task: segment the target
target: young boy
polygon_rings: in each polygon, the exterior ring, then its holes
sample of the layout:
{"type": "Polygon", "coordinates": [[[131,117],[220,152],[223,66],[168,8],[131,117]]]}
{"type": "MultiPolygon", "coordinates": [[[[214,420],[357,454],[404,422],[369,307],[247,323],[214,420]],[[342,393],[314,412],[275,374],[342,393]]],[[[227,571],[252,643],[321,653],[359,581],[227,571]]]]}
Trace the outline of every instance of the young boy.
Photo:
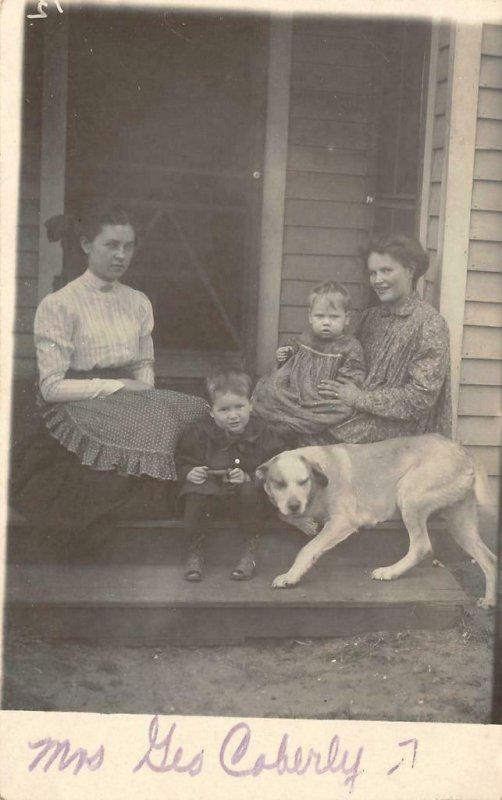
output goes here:
{"type": "Polygon", "coordinates": [[[252,397],[255,414],[270,424],[281,423],[300,434],[301,444],[315,444],[325,428],[345,421],[353,414],[353,409],[348,407],[342,410],[334,409],[332,401],[323,397],[324,382],[334,380],[338,377],[346,377],[359,386],[363,383],[366,374],[364,354],[360,342],[348,332],[351,297],[344,285],[334,282],[327,282],[316,287],[309,295],[309,328],[296,339],[279,348],[276,353],[277,366],[272,373],[261,378],[256,387],[252,397]]]}
{"type": "Polygon", "coordinates": [[[221,371],[206,379],[206,388],[211,408],[207,416],[191,425],[180,438],[175,458],[178,476],[182,483],[180,495],[185,498],[184,515],[184,526],[189,538],[189,555],[185,567],[184,576],[187,581],[200,581],[203,576],[205,535],[203,528],[203,521],[208,510],[220,504],[232,506],[246,537],[245,547],[241,558],[229,577],[235,580],[246,580],[253,577],[256,566],[256,552],[260,529],[263,522],[263,492],[254,485],[254,473],[257,466],[279,452],[288,449],[288,437],[273,427],[252,416],[251,394],[253,382],[246,373],[235,371],[221,371]]]}

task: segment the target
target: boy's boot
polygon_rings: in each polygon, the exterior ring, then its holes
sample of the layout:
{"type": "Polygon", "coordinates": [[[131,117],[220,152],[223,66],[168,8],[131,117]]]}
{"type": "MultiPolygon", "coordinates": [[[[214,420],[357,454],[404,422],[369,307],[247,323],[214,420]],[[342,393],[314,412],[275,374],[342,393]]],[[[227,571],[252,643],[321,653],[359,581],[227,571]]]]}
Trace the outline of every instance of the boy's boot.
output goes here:
{"type": "Polygon", "coordinates": [[[249,580],[254,576],[256,569],[256,557],[260,535],[255,533],[246,540],[244,550],[239,561],[231,573],[230,577],[234,580],[249,580]]]}
{"type": "Polygon", "coordinates": [[[191,582],[197,582],[201,581],[203,577],[204,561],[204,554],[205,534],[196,534],[190,538],[189,553],[184,569],[184,579],[191,582]]]}

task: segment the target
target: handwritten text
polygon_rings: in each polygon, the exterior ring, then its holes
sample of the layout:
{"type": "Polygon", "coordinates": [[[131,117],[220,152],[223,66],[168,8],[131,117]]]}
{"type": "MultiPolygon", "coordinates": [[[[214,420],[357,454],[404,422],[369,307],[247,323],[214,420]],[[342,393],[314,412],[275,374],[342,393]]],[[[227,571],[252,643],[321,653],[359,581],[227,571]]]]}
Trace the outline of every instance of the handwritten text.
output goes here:
{"type": "Polygon", "coordinates": [[[99,769],[103,763],[105,751],[104,746],[100,745],[94,754],[89,756],[86,749],[79,747],[72,752],[72,746],[70,741],[66,739],[62,741],[48,737],[35,742],[29,742],[30,748],[35,749],[40,748],[40,751],[29,765],[28,769],[32,771],[42,764],[43,771],[46,772],[51,768],[54,763],[59,758],[57,766],[59,771],[67,770],[73,763],[73,774],[75,775],[79,773],[81,769],[85,767],[91,771],[95,771],[99,769]]]}
{"type": "MultiPolygon", "coordinates": [[[[36,19],[47,18],[47,14],[45,10],[49,6],[48,0],[39,0],[37,7],[37,14],[27,14],[27,18],[32,19],[36,19]]],[[[63,14],[63,10],[59,1],[60,0],[52,0],[57,9],[60,14],[63,14]]]]}
{"type": "Polygon", "coordinates": [[[266,771],[274,771],[277,775],[292,774],[303,775],[308,772],[318,775],[341,773],[345,776],[344,784],[352,791],[357,777],[363,772],[360,768],[364,747],[359,747],[351,760],[348,750],[342,750],[339,737],[335,735],[331,739],[325,755],[309,746],[291,747],[288,733],[284,733],[277,747],[270,756],[258,750],[258,754],[252,754],[252,734],[250,726],[243,721],[233,726],[224,738],[220,751],[220,765],[225,773],[233,777],[257,776],[266,771]]]}

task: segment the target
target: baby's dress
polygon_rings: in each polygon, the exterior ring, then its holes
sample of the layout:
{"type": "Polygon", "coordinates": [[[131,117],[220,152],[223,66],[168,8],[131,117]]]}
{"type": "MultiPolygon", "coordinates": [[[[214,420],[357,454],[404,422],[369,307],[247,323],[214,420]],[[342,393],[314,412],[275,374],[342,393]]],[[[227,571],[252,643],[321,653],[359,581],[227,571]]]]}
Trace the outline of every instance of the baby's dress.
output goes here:
{"type": "Polygon", "coordinates": [[[332,400],[320,397],[317,385],[323,380],[333,380],[341,376],[346,377],[361,387],[365,377],[364,353],[359,342],[354,336],[344,335],[332,341],[319,340],[309,332],[305,332],[298,339],[287,343],[294,350],[293,354],[284,364],[279,366],[269,375],[262,377],[257,383],[252,400],[255,413],[267,422],[282,423],[304,435],[316,434],[329,425],[337,424],[347,419],[351,412],[341,412],[334,409],[332,400]]]}

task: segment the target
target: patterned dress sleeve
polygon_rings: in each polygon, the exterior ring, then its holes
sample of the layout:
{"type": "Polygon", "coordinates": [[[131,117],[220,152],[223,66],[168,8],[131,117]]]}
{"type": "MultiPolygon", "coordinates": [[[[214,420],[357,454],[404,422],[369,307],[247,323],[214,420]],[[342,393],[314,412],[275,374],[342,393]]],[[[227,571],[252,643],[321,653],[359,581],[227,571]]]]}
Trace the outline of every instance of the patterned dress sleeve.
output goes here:
{"type": "Polygon", "coordinates": [[[363,385],[367,374],[364,351],[360,342],[354,337],[351,342],[348,353],[344,361],[338,371],[338,376],[342,376],[348,378],[359,387],[363,385]]]}
{"type": "Polygon", "coordinates": [[[154,371],[154,352],[152,336],[152,332],[154,325],[153,310],[150,300],[142,293],[138,291],[138,315],[140,323],[139,354],[138,360],[131,367],[131,372],[134,378],[150,385],[154,387],[155,380],[154,371]]]}
{"type": "Polygon", "coordinates": [[[426,415],[435,405],[445,381],[449,364],[449,335],[446,323],[438,313],[427,318],[423,323],[416,349],[408,364],[408,382],[402,387],[384,387],[372,390],[363,390],[356,404],[356,409],[381,417],[400,420],[412,420],[426,415]]]}
{"type": "Polygon", "coordinates": [[[69,368],[72,354],[75,349],[73,330],[72,310],[55,295],[45,297],[37,309],[34,326],[34,336],[39,374],[39,383],[41,394],[46,402],[65,402],[89,399],[109,395],[123,388],[123,384],[120,380],[110,379],[66,379],[65,375],[69,368]]]}

